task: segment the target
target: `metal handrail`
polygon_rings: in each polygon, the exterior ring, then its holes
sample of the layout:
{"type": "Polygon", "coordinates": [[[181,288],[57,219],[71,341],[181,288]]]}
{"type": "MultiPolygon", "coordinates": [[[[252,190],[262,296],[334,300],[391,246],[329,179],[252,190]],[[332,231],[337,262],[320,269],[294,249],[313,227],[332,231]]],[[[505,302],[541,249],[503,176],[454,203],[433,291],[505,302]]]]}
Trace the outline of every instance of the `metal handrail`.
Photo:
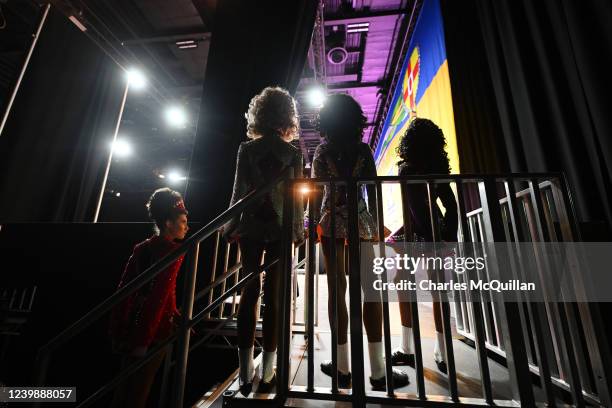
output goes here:
{"type": "MultiPolygon", "coordinates": [[[[178,259],[214,233],[230,220],[241,213],[250,203],[268,193],[274,186],[291,176],[292,168],[287,168],[274,180],[260,189],[249,192],[246,196],[237,202],[206,225],[189,238],[179,247],[150,267],[118,291],[90,311],[39,349],[37,356],[37,385],[44,385],[50,354],[60,346],[92,324],[122,301],[147,283],[178,259]]],[[[210,285],[209,288],[216,286],[210,285]]],[[[230,289],[225,294],[231,291],[230,289]]]]}

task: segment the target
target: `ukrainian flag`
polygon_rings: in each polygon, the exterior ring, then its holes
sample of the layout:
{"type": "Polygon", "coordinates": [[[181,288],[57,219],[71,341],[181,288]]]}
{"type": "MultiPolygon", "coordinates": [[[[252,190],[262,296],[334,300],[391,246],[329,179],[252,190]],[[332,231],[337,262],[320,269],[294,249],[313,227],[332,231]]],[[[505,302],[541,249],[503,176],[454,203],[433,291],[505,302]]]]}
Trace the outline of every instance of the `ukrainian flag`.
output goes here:
{"type": "MultiPolygon", "coordinates": [[[[416,117],[430,119],[442,129],[447,141],[447,149],[452,173],[459,173],[459,161],[454,122],[450,81],[444,38],[443,24],[439,0],[424,0],[408,49],[393,96],[390,109],[385,120],[381,137],[376,147],[374,155],[379,176],[398,174],[396,149],[411,120],[416,117]]],[[[383,195],[386,226],[393,232],[402,226],[401,199],[398,185],[383,185],[383,195]]]]}

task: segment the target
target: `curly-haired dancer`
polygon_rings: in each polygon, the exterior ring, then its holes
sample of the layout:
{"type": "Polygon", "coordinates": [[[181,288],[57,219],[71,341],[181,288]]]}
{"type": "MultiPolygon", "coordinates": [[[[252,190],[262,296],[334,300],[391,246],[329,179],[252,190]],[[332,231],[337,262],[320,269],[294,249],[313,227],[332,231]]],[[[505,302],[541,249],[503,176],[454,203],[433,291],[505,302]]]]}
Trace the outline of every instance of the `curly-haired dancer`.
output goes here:
{"type": "MultiPolygon", "coordinates": [[[[431,184],[431,203],[429,203],[427,188],[424,184],[408,184],[402,186],[402,192],[409,215],[407,222],[410,226],[412,235],[405,238],[409,241],[432,242],[433,238],[430,211],[430,204],[434,215],[438,220],[441,232],[440,240],[454,243],[457,239],[458,220],[457,203],[449,184],[431,184]],[[443,216],[436,203],[438,197],[446,210],[443,216]]],[[[446,142],[442,131],[433,121],[422,118],[415,118],[403,136],[397,149],[397,153],[401,160],[398,163],[400,176],[422,174],[450,174],[450,168],[448,156],[445,150],[446,142]]],[[[414,351],[411,310],[411,304],[407,302],[399,302],[402,327],[402,341],[401,346],[393,351],[392,358],[394,364],[405,364],[414,366],[414,351]]],[[[438,293],[433,292],[433,308],[436,333],[434,351],[434,360],[439,370],[446,373],[447,367],[445,360],[445,346],[442,328],[442,319],[441,306],[438,293]]],[[[397,233],[402,236],[405,232],[401,230],[397,233]]]]}
{"type": "MultiPolygon", "coordinates": [[[[299,125],[295,99],[285,90],[278,87],[268,87],[251,99],[247,114],[247,135],[250,139],[239,146],[231,206],[251,191],[266,185],[288,168],[293,168],[295,177],[302,177],[303,161],[301,152],[290,143],[297,134],[299,125]]],[[[267,263],[280,256],[283,207],[283,184],[273,187],[268,194],[245,210],[242,215],[229,222],[224,228],[224,236],[230,240],[238,240],[242,256],[243,272],[248,273],[258,270],[264,250],[267,263]]],[[[264,280],[263,363],[258,392],[268,392],[275,383],[274,362],[278,340],[278,320],[280,274],[277,264],[266,271],[264,280]]],[[[256,321],[256,306],[261,290],[261,279],[257,276],[242,291],[238,314],[239,380],[243,391],[249,392],[254,376],[253,356],[256,321]]],[[[304,240],[303,211],[302,197],[297,195],[294,210],[293,242],[304,240]]]]}

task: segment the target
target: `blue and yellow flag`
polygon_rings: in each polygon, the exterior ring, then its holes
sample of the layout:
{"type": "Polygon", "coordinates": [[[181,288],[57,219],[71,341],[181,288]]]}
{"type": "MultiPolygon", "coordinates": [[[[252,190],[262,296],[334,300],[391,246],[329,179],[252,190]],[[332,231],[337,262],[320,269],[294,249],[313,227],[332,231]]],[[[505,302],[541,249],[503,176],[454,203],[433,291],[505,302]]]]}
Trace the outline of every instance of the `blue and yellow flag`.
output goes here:
{"type": "MultiPolygon", "coordinates": [[[[375,149],[375,157],[378,175],[382,176],[398,174],[396,149],[411,120],[416,117],[431,119],[440,127],[445,135],[452,173],[459,173],[459,165],[450,82],[445,46],[443,26],[439,0],[424,0],[408,49],[393,96],[390,109],[385,120],[381,137],[375,149]]],[[[403,223],[402,219],[400,191],[398,185],[383,185],[383,195],[386,226],[393,231],[399,229],[403,223]]]]}

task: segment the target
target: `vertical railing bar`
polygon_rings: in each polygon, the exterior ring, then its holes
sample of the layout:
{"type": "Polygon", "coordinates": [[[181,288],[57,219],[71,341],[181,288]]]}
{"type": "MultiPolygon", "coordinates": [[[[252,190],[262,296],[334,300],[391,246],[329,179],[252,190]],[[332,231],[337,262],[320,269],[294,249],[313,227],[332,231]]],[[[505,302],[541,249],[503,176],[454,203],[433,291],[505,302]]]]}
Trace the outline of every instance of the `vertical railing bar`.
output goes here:
{"type": "MultiPolygon", "coordinates": [[[[487,323],[490,327],[491,334],[494,336],[495,344],[498,348],[503,349],[502,338],[501,332],[499,328],[498,319],[497,304],[492,300],[494,295],[490,289],[485,291],[486,299],[490,302],[482,304],[486,309],[487,323]],[[489,314],[488,307],[490,307],[491,311],[489,314]]],[[[485,213],[483,211],[478,215],[479,229],[481,240],[481,250],[485,253],[486,244],[484,222],[485,213]]],[[[491,280],[489,268],[486,268],[485,273],[487,282],[491,280]]]]}
{"type": "Polygon", "coordinates": [[[188,254],[188,272],[184,282],[183,299],[181,310],[181,317],[179,327],[179,332],[177,338],[177,351],[174,384],[173,402],[172,406],[176,408],[182,408],[184,405],[184,397],[188,355],[191,329],[190,324],[192,317],[195,293],[199,246],[199,241],[188,254]]]}
{"type": "Polygon", "coordinates": [[[315,297],[314,314],[315,322],[315,326],[318,327],[319,323],[319,289],[320,267],[320,244],[315,244],[315,285],[314,289],[315,297]]]}
{"type": "MultiPolygon", "coordinates": [[[[438,292],[442,318],[443,334],[445,345],[446,358],[448,375],[449,390],[451,399],[456,402],[459,400],[456,373],[450,321],[450,316],[449,303],[446,291],[442,290],[438,292]]],[[[431,190],[431,184],[428,180],[427,185],[427,193],[430,219],[432,230],[432,240],[434,244],[434,255],[438,256],[437,248],[438,244],[441,240],[439,221],[437,215],[437,210],[434,215],[433,207],[438,205],[432,200],[433,196],[431,190]]],[[[437,270],[433,271],[436,276],[436,282],[445,282],[444,271],[437,270]]]]}
{"type": "Polygon", "coordinates": [[[32,308],[35,297],[37,290],[37,286],[33,286],[32,294],[31,295],[29,304],[28,309],[31,310],[32,308]]]}
{"type": "MultiPolygon", "coordinates": [[[[501,321],[507,324],[502,326],[504,341],[504,348],[508,365],[513,396],[522,406],[535,406],[535,401],[531,381],[524,340],[520,326],[521,322],[518,314],[520,313],[517,302],[505,302],[502,295],[495,297],[495,302],[499,303],[501,321]]],[[[500,209],[496,186],[496,179],[489,177],[485,177],[483,182],[479,182],[479,189],[483,211],[489,220],[484,225],[489,242],[503,242],[505,238],[503,228],[499,217],[500,209]]],[[[497,259],[496,255],[493,251],[489,256],[495,268],[505,267],[497,259]]]]}
{"type": "MultiPolygon", "coordinates": [[[[576,360],[576,351],[573,344],[575,342],[574,335],[568,324],[568,319],[573,318],[573,311],[569,309],[568,304],[564,302],[554,302],[558,315],[558,321],[561,327],[562,333],[561,343],[564,356],[568,365],[572,396],[577,407],[584,407],[585,405],[582,389],[581,381],[576,360]]],[[[544,208],[541,197],[541,193],[537,179],[530,179],[530,183],[533,195],[532,197],[535,211],[534,212],[539,226],[540,238],[542,242],[549,242],[551,231],[548,230],[548,226],[545,222],[544,208]]],[[[550,267],[544,255],[545,267],[548,272],[550,267]]]]}
{"type": "MultiPolygon", "coordinates": [[[[493,309],[493,303],[491,300],[490,293],[483,289],[478,289],[481,296],[481,306],[483,313],[485,323],[485,327],[487,332],[488,343],[493,346],[500,346],[498,343],[499,339],[497,336],[492,318],[489,312],[489,308],[493,309]]],[[[485,239],[483,233],[482,211],[481,213],[477,214],[474,222],[474,226],[477,236],[481,241],[475,241],[475,250],[477,251],[479,256],[484,254],[484,245],[485,239]]],[[[484,279],[489,282],[488,273],[488,267],[483,271],[484,277],[477,270],[478,279],[484,279]]]]}
{"type": "MultiPolygon", "coordinates": [[[[492,335],[491,335],[487,320],[487,315],[486,311],[484,307],[482,294],[480,289],[478,289],[477,304],[474,304],[474,308],[479,308],[480,312],[473,310],[473,313],[482,316],[484,325],[485,333],[485,343],[493,344],[492,341],[492,335]]],[[[478,235],[476,229],[476,221],[475,217],[470,217],[468,220],[469,230],[470,228],[471,241],[474,246],[474,249],[476,253],[477,241],[478,235]]],[[[480,279],[479,274],[477,270],[477,278],[480,279]]]]}
{"type": "MultiPolygon", "coordinates": [[[[229,264],[229,259],[231,247],[231,243],[227,243],[226,248],[224,260],[224,266],[223,271],[224,275],[228,270],[229,264]]],[[[219,313],[218,317],[223,319],[223,315],[225,302],[222,302],[219,308],[219,313]]],[[[225,279],[221,285],[221,292],[219,293],[224,293],[226,289],[226,281],[225,279]]],[[[235,273],[239,273],[238,269],[235,273]]]]}
{"type": "Polygon", "coordinates": [[[291,291],[289,270],[292,263],[294,202],[295,186],[293,181],[294,173],[290,172],[289,179],[285,180],[282,232],[280,273],[281,277],[281,304],[279,316],[280,322],[280,330],[281,336],[278,347],[278,354],[280,362],[278,369],[279,381],[277,387],[277,392],[275,406],[284,405],[289,390],[290,360],[291,339],[290,308],[291,291]]]}
{"type": "MultiPolygon", "coordinates": [[[[233,316],[236,312],[237,304],[237,293],[234,293],[232,297],[232,302],[231,313],[233,316]]],[[[236,260],[236,264],[241,263],[241,255],[240,246],[238,246],[237,251],[236,260]]],[[[239,280],[239,271],[235,271],[237,272],[234,274],[234,278],[233,285],[237,284],[239,280]]]]}
{"type": "MultiPolygon", "coordinates": [[[[218,229],[215,234],[215,239],[214,250],[212,258],[212,270],[210,279],[208,284],[212,284],[216,278],[217,265],[218,261],[218,256],[220,241],[221,233],[218,229]]],[[[208,305],[212,303],[213,299],[214,290],[210,290],[208,298],[208,305]]],[[[209,312],[206,317],[210,319],[211,315],[209,312]]]]}
{"type": "MultiPolygon", "coordinates": [[[[418,397],[421,400],[427,400],[424,378],[424,369],[422,355],[422,349],[420,329],[418,305],[418,299],[416,295],[411,298],[410,305],[414,344],[415,365],[418,397]]],[[[410,211],[407,205],[408,201],[406,187],[406,183],[400,182],[402,213],[404,233],[404,252],[407,253],[408,244],[407,243],[409,239],[412,240],[412,226],[410,222],[411,218],[410,211]]],[[[414,283],[415,279],[413,274],[409,274],[409,280],[414,283]]]]}
{"type": "MultiPolygon", "coordinates": [[[[261,310],[262,296],[259,296],[257,301],[256,304],[256,314],[255,318],[256,324],[260,322],[261,316],[261,310]]],[[[266,256],[266,251],[264,250],[261,255],[259,262],[260,266],[264,265],[265,258],[266,256]]],[[[259,279],[261,284],[262,277],[262,273],[256,278],[259,279]]]]}
{"type": "Polygon", "coordinates": [[[348,234],[349,266],[350,274],[349,272],[350,320],[351,344],[351,361],[353,372],[353,395],[355,396],[354,403],[358,406],[365,406],[365,400],[366,396],[365,392],[363,350],[362,321],[361,283],[360,262],[360,238],[358,226],[358,210],[357,205],[359,198],[357,182],[351,178],[347,183],[348,223],[348,234]]]}
{"type": "MultiPolygon", "coordinates": [[[[394,397],[393,374],[393,366],[392,361],[390,324],[389,307],[388,295],[386,290],[381,291],[382,299],[383,323],[384,346],[387,395],[392,398],[394,397]]],[[[384,226],[383,198],[382,191],[381,182],[377,181],[375,185],[376,189],[376,194],[377,218],[379,256],[386,259],[386,246],[384,240],[385,235],[384,226]]],[[[380,276],[384,286],[387,282],[387,274],[384,271],[380,276]]],[[[358,273],[353,270],[352,273],[358,273]]]]}
{"type": "Polygon", "coordinates": [[[316,189],[313,188],[309,199],[308,212],[309,221],[308,228],[308,240],[307,253],[308,257],[307,272],[308,285],[307,290],[307,333],[308,337],[307,342],[307,353],[308,357],[307,364],[307,390],[314,393],[314,344],[315,340],[314,333],[314,285],[316,241],[315,232],[315,202],[314,197],[316,189]]]}
{"type": "MultiPolygon", "coordinates": [[[[488,362],[487,352],[485,342],[486,337],[482,312],[480,295],[477,291],[474,299],[473,291],[469,289],[466,295],[470,298],[472,306],[472,311],[474,315],[474,328],[475,346],[479,363],[483,394],[485,400],[488,404],[493,405],[493,397],[491,380],[488,362]]],[[[465,202],[463,196],[463,184],[461,180],[457,180],[456,185],[460,222],[463,238],[463,242],[467,244],[465,248],[469,248],[467,241],[468,228],[468,221],[466,218],[465,202]]],[[[473,251],[469,251],[465,256],[471,256],[473,251]]],[[[474,275],[474,271],[469,271],[469,275],[474,275]]]]}
{"type": "MultiPolygon", "coordinates": [[[[336,252],[336,190],[336,183],[330,181],[329,198],[330,202],[328,210],[330,213],[330,255],[331,261],[328,259],[328,265],[333,265],[335,272],[335,284],[331,293],[333,300],[333,315],[331,321],[331,342],[332,366],[331,370],[332,382],[332,393],[338,393],[337,358],[338,336],[338,306],[337,302],[338,296],[338,285],[340,278],[341,271],[337,271],[337,264],[336,257],[338,256],[336,252]]],[[[343,275],[341,279],[347,279],[343,275]]],[[[325,272],[329,274],[330,271],[325,272]]]]}
{"type": "Polygon", "coordinates": [[[297,323],[296,317],[297,313],[297,291],[298,285],[297,278],[298,280],[297,267],[299,255],[299,248],[294,248],[292,259],[291,274],[290,273],[291,278],[292,294],[291,298],[292,308],[292,326],[297,323]]]}

